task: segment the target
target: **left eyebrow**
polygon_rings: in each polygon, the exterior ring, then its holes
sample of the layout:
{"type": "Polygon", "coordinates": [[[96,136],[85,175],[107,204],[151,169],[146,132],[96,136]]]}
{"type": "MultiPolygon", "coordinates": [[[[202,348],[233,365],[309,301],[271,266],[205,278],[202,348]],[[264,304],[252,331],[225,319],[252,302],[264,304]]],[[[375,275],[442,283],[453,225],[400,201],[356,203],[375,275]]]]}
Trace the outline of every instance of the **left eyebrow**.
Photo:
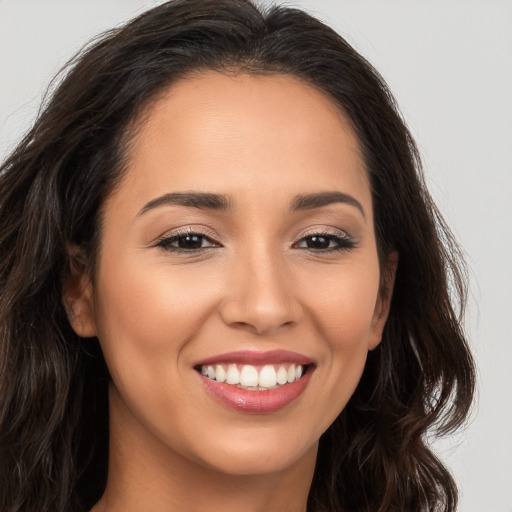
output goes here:
{"type": "Polygon", "coordinates": [[[315,209],[335,203],[342,203],[350,205],[358,209],[366,221],[366,217],[364,209],[360,202],[351,195],[336,191],[330,191],[326,192],[322,192],[295,196],[291,204],[292,211],[315,209]]]}

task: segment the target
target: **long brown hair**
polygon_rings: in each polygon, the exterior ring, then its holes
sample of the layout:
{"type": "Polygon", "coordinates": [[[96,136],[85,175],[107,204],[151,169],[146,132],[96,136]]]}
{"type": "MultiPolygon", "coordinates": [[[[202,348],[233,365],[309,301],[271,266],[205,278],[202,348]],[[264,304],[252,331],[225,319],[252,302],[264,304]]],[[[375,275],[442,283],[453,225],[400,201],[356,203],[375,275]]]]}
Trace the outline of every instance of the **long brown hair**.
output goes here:
{"type": "Polygon", "coordinates": [[[460,426],[468,413],[474,389],[474,366],[461,325],[465,294],[465,272],[459,250],[424,186],[418,152],[383,79],[346,41],[323,23],[296,8],[272,7],[265,11],[247,0],[176,0],[158,6],[120,28],[102,35],[69,63],[65,74],[32,128],[0,169],[0,505],[2,512],[69,512],[89,509],[104,491],[108,458],[108,373],[97,340],[81,340],[71,329],[62,304],[62,281],[71,264],[67,249],[71,243],[82,248],[92,269],[101,237],[101,205],[123,176],[123,155],[143,109],[168,86],[193,71],[207,69],[223,72],[276,73],[292,74],[328,94],[348,116],[358,136],[372,188],[377,242],[382,265],[390,251],[397,250],[400,256],[390,314],[380,346],[370,354],[360,383],[345,409],[322,438],[307,510],[336,512],[455,511],[458,491],[449,473],[425,443],[426,432],[445,434],[460,426]]]}

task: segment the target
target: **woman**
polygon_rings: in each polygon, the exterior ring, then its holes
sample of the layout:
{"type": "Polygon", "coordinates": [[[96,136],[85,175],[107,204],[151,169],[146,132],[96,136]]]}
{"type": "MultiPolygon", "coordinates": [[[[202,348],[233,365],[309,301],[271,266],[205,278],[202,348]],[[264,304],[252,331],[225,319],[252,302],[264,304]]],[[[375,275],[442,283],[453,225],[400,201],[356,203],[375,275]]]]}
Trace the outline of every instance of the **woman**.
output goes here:
{"type": "Polygon", "coordinates": [[[264,13],[247,0],[184,0],[165,3],[105,36],[77,57],[29,134],[3,166],[0,175],[1,396],[0,433],[1,510],[9,511],[224,510],[357,511],[456,510],[457,492],[450,474],[424,443],[429,428],[445,434],[462,424],[470,406],[474,382],[473,365],[455,308],[464,303],[464,280],[457,248],[423,185],[417,151],[387,88],[373,68],[331,29],[301,11],[277,7],[264,13]]]}

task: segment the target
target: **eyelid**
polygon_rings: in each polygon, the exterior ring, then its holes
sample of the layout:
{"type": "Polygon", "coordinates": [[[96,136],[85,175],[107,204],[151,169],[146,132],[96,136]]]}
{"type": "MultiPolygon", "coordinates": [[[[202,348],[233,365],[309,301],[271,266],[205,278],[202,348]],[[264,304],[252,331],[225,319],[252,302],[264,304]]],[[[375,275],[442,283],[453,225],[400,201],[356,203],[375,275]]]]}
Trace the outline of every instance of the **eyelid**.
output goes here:
{"type": "Polygon", "coordinates": [[[170,229],[166,231],[161,235],[160,235],[151,242],[151,246],[157,244],[161,241],[169,238],[185,236],[193,234],[200,235],[206,238],[210,239],[217,244],[221,245],[217,240],[218,236],[216,232],[212,229],[206,226],[190,225],[185,225],[187,226],[178,227],[170,229]]]}
{"type": "Polygon", "coordinates": [[[318,226],[309,228],[299,234],[296,241],[300,241],[302,239],[310,236],[319,235],[330,235],[349,240],[352,240],[352,237],[345,231],[339,228],[336,228],[332,226],[318,226]]]}

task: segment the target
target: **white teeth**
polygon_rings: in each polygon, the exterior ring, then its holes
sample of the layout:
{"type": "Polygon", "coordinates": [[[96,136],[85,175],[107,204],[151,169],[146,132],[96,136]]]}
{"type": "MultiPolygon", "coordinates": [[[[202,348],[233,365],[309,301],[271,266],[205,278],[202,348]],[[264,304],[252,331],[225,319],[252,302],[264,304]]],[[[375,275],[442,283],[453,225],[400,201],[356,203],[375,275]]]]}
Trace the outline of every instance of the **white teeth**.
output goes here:
{"type": "Polygon", "coordinates": [[[240,373],[240,384],[244,386],[258,386],[258,371],[254,366],[250,365],[244,365],[240,373]]]}
{"type": "Polygon", "coordinates": [[[215,365],[202,365],[200,370],[202,375],[218,382],[225,382],[231,385],[237,385],[240,387],[255,390],[262,390],[269,389],[291,383],[301,378],[303,374],[303,365],[290,364],[287,369],[287,364],[283,364],[276,366],[270,364],[262,366],[258,372],[257,366],[249,365],[238,365],[233,363],[226,365],[219,364],[215,365]]]}
{"type": "Polygon", "coordinates": [[[277,384],[282,385],[287,383],[287,371],[282,365],[277,372],[276,376],[276,380],[277,384]]]}
{"type": "Polygon", "coordinates": [[[261,370],[259,374],[258,383],[260,387],[270,388],[276,386],[277,378],[276,371],[273,366],[269,365],[265,365],[261,370]]]}
{"type": "Polygon", "coordinates": [[[228,368],[226,375],[226,382],[229,384],[235,385],[240,383],[240,374],[235,364],[231,364],[228,368]]]}
{"type": "Polygon", "coordinates": [[[226,379],[226,372],[222,366],[221,365],[217,365],[215,371],[215,380],[217,380],[219,382],[224,382],[226,379]]]}
{"type": "Polygon", "coordinates": [[[287,382],[290,383],[294,381],[295,379],[295,366],[293,363],[289,368],[287,374],[287,382]]]}

